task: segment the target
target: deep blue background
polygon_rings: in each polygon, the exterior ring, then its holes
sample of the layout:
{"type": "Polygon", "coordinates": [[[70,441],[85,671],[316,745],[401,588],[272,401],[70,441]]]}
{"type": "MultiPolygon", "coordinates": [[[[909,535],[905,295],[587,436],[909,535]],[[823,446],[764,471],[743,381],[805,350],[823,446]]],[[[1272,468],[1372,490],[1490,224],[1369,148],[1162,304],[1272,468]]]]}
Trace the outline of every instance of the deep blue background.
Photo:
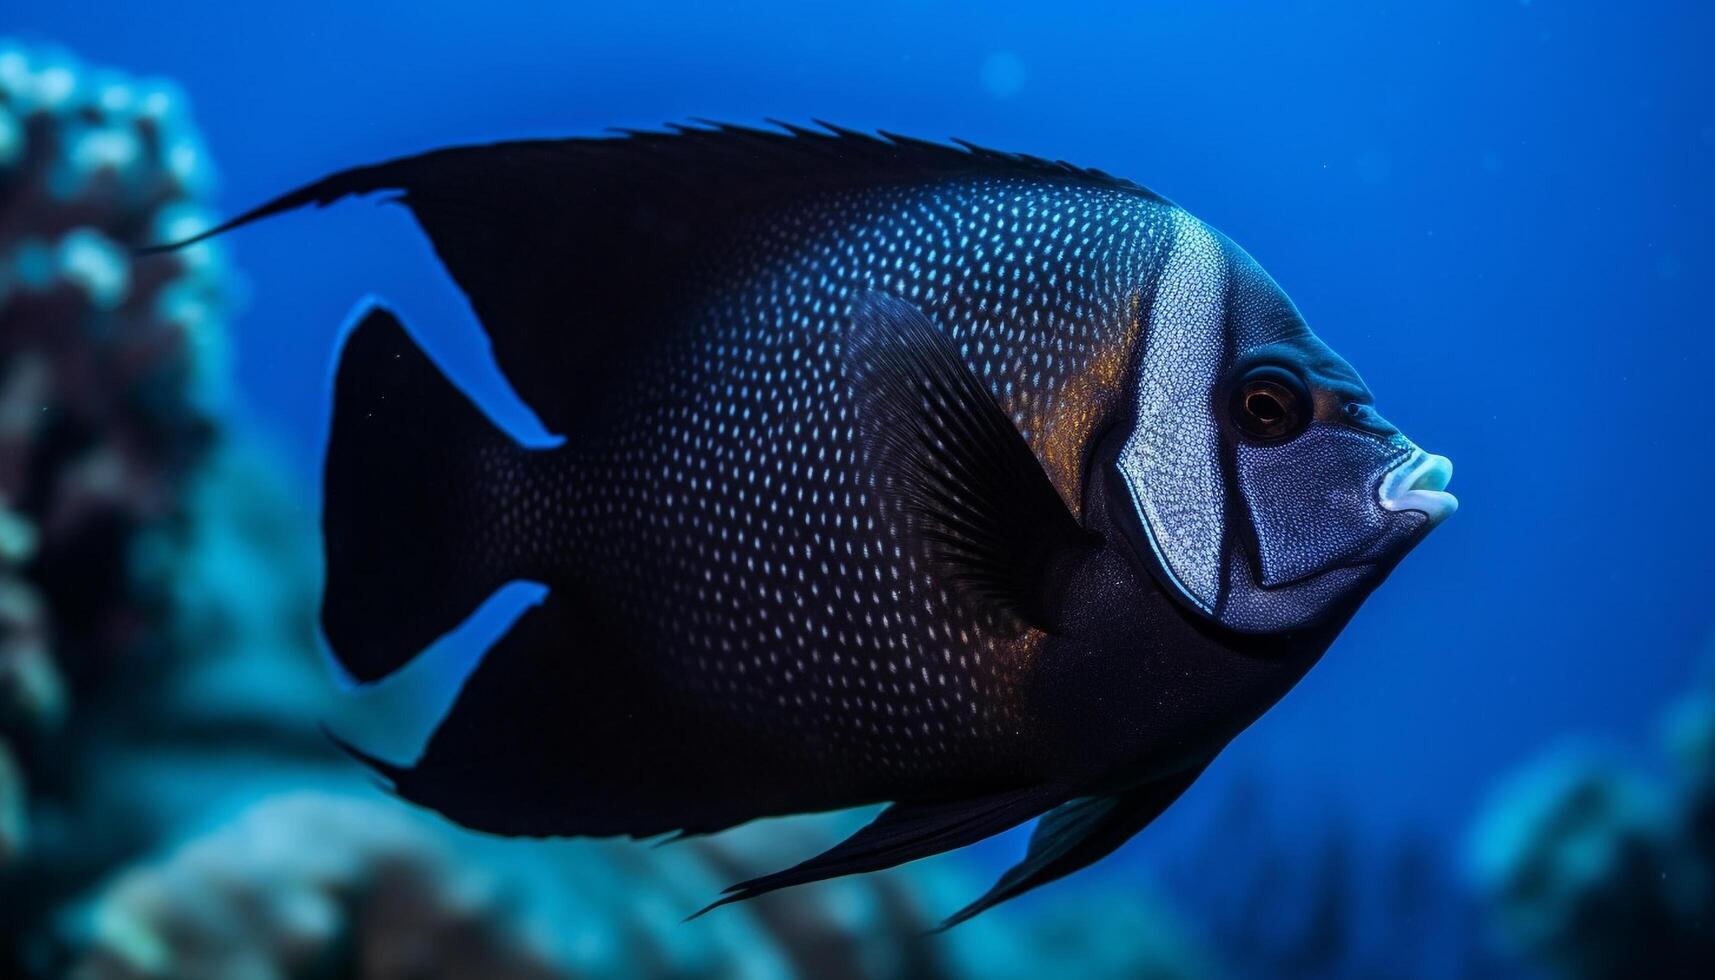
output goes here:
{"type": "MultiPolygon", "coordinates": [[[[1715,72],[1706,53],[1715,28],[1710,5],[1519,2],[1250,4],[862,2],[845,9],[800,3],[717,4],[377,3],[75,2],[9,3],[0,33],[63,44],[91,62],[169,76],[183,84],[222,177],[219,199],[228,214],[334,168],[455,142],[593,132],[704,116],[742,122],[821,119],[1055,156],[1132,177],[1185,206],[1247,247],[1296,300],[1316,331],[1363,372],[1386,414],[1422,445],[1455,460],[1462,510],[1400,568],[1301,687],[1236,743],[1185,800],[1125,853],[1133,862],[1165,862],[1199,834],[1235,781],[1260,776],[1281,825],[1338,812],[1368,836],[1423,832],[1455,845],[1494,777],[1566,732],[1645,738],[1662,704],[1686,683],[1715,612],[1715,535],[1705,500],[1715,484],[1715,339],[1707,297],[1715,251],[1715,72]]],[[[377,288],[409,307],[458,303],[397,211],[363,203],[274,221],[228,240],[251,289],[234,338],[237,394],[253,420],[286,447],[307,488],[314,485],[327,376],[340,323],[357,298],[377,288]]],[[[436,354],[480,383],[479,346],[452,315],[440,326],[424,313],[436,354]]]]}

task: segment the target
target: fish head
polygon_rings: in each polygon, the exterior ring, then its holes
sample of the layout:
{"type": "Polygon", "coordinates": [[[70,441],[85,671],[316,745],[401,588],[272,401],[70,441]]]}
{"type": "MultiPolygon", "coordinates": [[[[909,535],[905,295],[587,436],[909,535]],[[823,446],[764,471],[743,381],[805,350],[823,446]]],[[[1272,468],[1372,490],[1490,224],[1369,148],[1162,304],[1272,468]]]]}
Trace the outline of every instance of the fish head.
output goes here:
{"type": "Polygon", "coordinates": [[[1304,628],[1348,616],[1418,542],[1458,507],[1446,487],[1453,471],[1449,460],[1421,450],[1376,411],[1374,397],[1352,366],[1313,334],[1287,296],[1246,252],[1193,217],[1177,213],[1174,243],[1151,294],[1141,351],[1129,380],[1133,397],[1128,431],[1111,462],[1109,485],[1139,554],[1171,594],[1224,627],[1246,633],[1273,633],[1304,628]]]}

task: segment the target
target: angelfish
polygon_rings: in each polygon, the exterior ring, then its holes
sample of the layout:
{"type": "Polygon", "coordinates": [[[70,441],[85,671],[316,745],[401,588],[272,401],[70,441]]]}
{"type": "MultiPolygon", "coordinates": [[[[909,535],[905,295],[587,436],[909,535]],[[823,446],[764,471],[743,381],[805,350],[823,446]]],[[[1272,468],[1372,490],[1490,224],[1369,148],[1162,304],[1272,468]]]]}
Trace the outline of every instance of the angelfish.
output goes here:
{"type": "Polygon", "coordinates": [[[883,868],[960,847],[1041,816],[1025,858],[949,924],[1094,862],[1128,840],[1180,796],[1225,745],[1295,684],[1394,565],[1454,508],[1448,460],[1423,452],[1377,413],[1369,390],[1247,253],[1186,211],[1128,180],[1035,157],[844,130],[707,125],[625,135],[455,147],[336,173],[245,214],[215,232],[296,207],[387,190],[409,208],[480,319],[502,372],[561,445],[527,450],[494,425],[422,354],[393,312],[375,305],[344,341],[325,467],[323,633],[340,663],[362,682],[389,675],[509,581],[545,583],[549,594],[487,652],[413,766],[371,760],[401,796],[471,828],[508,835],[703,835],[760,817],[888,803],[875,821],[818,857],[730,888],[716,905],[800,883],[883,868]]]}

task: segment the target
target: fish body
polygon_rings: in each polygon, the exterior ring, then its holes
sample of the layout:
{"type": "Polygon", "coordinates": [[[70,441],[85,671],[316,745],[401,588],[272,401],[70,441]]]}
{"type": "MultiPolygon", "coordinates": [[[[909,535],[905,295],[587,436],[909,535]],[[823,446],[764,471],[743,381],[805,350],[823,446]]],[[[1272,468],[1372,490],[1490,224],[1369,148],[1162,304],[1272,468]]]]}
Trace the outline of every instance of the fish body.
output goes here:
{"type": "Polygon", "coordinates": [[[336,174],[233,222],[359,193],[399,190],[484,323],[502,371],[562,444],[528,450],[504,435],[443,378],[386,308],[370,309],[342,351],[326,470],[324,632],[337,657],[362,681],[392,672],[509,580],[541,581],[550,593],[489,651],[413,767],[379,766],[402,795],[479,830],[532,835],[706,833],[762,816],[892,802],[880,819],[825,856],[731,889],[726,900],[948,850],[1044,813],[1026,860],[960,918],[1099,858],[1167,807],[1224,745],[1301,678],[1388,569],[1450,508],[1445,468],[1382,421],[1357,375],[1308,331],[1293,305],[1242,250],[1175,205],[1123,179],[1033,158],[837,131],[715,129],[457,148],[336,174]]]}

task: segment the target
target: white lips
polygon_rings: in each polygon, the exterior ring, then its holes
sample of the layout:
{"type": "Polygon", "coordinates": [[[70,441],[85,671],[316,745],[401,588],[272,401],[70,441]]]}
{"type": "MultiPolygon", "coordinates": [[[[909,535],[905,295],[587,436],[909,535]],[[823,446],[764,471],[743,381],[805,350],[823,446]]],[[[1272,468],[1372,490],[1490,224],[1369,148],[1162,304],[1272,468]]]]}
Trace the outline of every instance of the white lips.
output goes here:
{"type": "Polygon", "coordinates": [[[1453,469],[1451,461],[1445,457],[1428,453],[1414,447],[1413,453],[1385,475],[1378,490],[1379,502],[1384,509],[1395,512],[1408,510],[1422,512],[1429,518],[1430,526],[1434,526],[1453,514],[1458,506],[1457,498],[1445,490],[1452,477],[1453,469]]]}

